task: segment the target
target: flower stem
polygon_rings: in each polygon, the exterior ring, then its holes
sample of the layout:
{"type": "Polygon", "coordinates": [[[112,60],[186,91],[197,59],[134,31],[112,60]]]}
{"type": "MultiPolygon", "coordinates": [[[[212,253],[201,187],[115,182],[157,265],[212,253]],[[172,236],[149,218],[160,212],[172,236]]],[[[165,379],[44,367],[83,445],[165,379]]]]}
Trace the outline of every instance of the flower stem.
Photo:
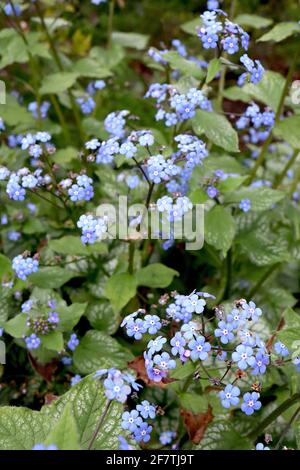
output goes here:
{"type": "Polygon", "coordinates": [[[281,173],[279,174],[273,185],[273,188],[276,189],[278,188],[285,177],[288,171],[292,166],[295,162],[300,152],[298,149],[296,149],[290,159],[289,159],[281,173]]]}
{"type": "Polygon", "coordinates": [[[112,402],[111,400],[107,400],[103,413],[100,418],[94,433],[88,447],[88,450],[92,450],[92,448],[96,439],[103,424],[109,410],[110,406],[112,402]]]}
{"type": "Polygon", "coordinates": [[[107,33],[107,47],[110,48],[111,48],[112,42],[113,24],[115,8],[115,0],[111,0],[109,6],[108,28],[107,33]]]}
{"type": "MultiPolygon", "coordinates": [[[[284,103],[289,87],[294,75],[298,61],[300,51],[299,52],[299,47],[296,52],[292,63],[289,70],[281,95],[277,108],[276,112],[274,128],[280,120],[282,112],[284,107],[284,103]]],[[[269,146],[272,143],[273,135],[271,131],[264,144],[253,168],[251,172],[248,184],[251,184],[256,177],[257,171],[264,162],[269,146]]]]}

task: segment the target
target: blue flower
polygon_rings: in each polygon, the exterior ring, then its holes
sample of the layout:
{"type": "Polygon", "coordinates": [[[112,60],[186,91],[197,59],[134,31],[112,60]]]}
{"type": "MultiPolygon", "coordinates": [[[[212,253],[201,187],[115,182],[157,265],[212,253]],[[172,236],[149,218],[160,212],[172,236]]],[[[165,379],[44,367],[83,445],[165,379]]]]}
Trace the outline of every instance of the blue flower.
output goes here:
{"type": "Polygon", "coordinates": [[[219,193],[218,189],[213,186],[209,185],[206,191],[208,196],[212,199],[216,198],[219,194],[219,193]]]}
{"type": "Polygon", "coordinates": [[[203,312],[206,304],[206,301],[203,299],[199,299],[198,295],[196,294],[192,294],[186,298],[183,303],[184,308],[190,313],[195,313],[199,314],[203,312]]]}
{"type": "Polygon", "coordinates": [[[287,347],[281,342],[276,342],[274,345],[274,349],[277,354],[283,357],[285,357],[289,355],[289,351],[287,347]]]}
{"type": "Polygon", "coordinates": [[[183,332],[183,336],[186,340],[190,340],[192,339],[196,336],[198,331],[200,330],[200,326],[198,323],[191,321],[182,326],[181,329],[182,334],[183,332]]]}
{"type": "Polygon", "coordinates": [[[136,408],[139,412],[141,416],[145,419],[149,418],[154,419],[156,415],[156,410],[155,406],[149,403],[149,401],[145,400],[144,399],[141,403],[136,406],[136,408]]]}
{"type": "Polygon", "coordinates": [[[255,450],[261,451],[265,451],[270,450],[270,448],[266,446],[265,447],[263,443],[257,443],[256,446],[255,450]]]}
{"type": "Polygon", "coordinates": [[[25,341],[27,349],[30,350],[38,349],[41,343],[41,341],[36,334],[33,333],[28,337],[25,338],[25,341]]]}
{"type": "Polygon", "coordinates": [[[128,159],[133,158],[137,151],[137,147],[131,142],[127,140],[127,141],[123,143],[120,147],[119,151],[121,155],[123,155],[128,159]]]}
{"type": "Polygon", "coordinates": [[[126,325],[126,332],[129,337],[134,337],[134,339],[139,340],[141,339],[143,334],[146,333],[147,329],[145,326],[145,322],[141,319],[138,319],[134,320],[129,320],[127,324],[126,325]]]}
{"type": "Polygon", "coordinates": [[[134,432],[134,439],[138,442],[145,442],[145,443],[149,441],[151,436],[150,435],[152,431],[153,427],[147,424],[148,423],[143,422],[134,432]]]}
{"type": "Polygon", "coordinates": [[[71,386],[73,386],[79,383],[82,379],[82,377],[78,374],[75,375],[75,376],[71,378],[71,386]]]}
{"type": "Polygon", "coordinates": [[[161,370],[165,371],[176,368],[176,364],[175,360],[170,358],[170,355],[166,352],[161,353],[163,354],[158,354],[154,356],[153,361],[161,370]]]}
{"type": "Polygon", "coordinates": [[[144,318],[144,327],[148,332],[150,334],[156,334],[161,328],[162,324],[159,317],[156,315],[146,315],[144,318]]]}
{"type": "Polygon", "coordinates": [[[133,410],[129,412],[127,411],[122,414],[122,418],[121,427],[125,430],[129,430],[130,432],[134,432],[141,423],[142,425],[143,420],[142,419],[139,415],[138,411],[134,410],[133,410]]]}
{"type": "Polygon", "coordinates": [[[38,261],[30,257],[25,258],[24,259],[22,255],[17,255],[12,261],[12,268],[15,272],[18,278],[25,281],[29,275],[38,271],[39,263],[38,261]]]}
{"type": "Polygon", "coordinates": [[[249,416],[253,414],[255,410],[256,411],[260,409],[262,405],[260,401],[259,402],[260,394],[256,392],[249,393],[244,394],[243,398],[244,402],[241,406],[241,410],[247,415],[249,416]]]}
{"type": "Polygon", "coordinates": [[[124,380],[130,385],[133,390],[138,391],[142,388],[143,388],[143,386],[137,383],[135,378],[132,374],[126,373],[125,372],[122,376],[123,380],[124,380]]]}
{"type": "Polygon", "coordinates": [[[222,42],[223,49],[231,55],[236,53],[239,49],[239,42],[238,38],[233,35],[226,37],[222,42]]]}
{"type": "Polygon", "coordinates": [[[215,335],[217,338],[220,337],[220,341],[224,344],[228,344],[230,342],[234,339],[234,334],[232,333],[233,327],[234,326],[230,323],[226,323],[225,321],[221,321],[217,324],[219,328],[215,329],[215,335]]]}
{"type": "Polygon", "coordinates": [[[174,356],[183,354],[185,350],[186,341],[185,339],[180,332],[177,332],[173,338],[171,339],[170,343],[172,347],[171,351],[174,356]]]}
{"type": "Polygon", "coordinates": [[[254,322],[256,322],[262,314],[262,310],[261,309],[256,307],[256,304],[252,301],[250,301],[248,305],[245,301],[242,305],[242,307],[246,314],[246,318],[250,319],[254,322]]]}
{"type": "Polygon", "coordinates": [[[293,365],[294,364],[297,371],[298,372],[300,372],[300,357],[295,357],[292,361],[293,365]]]}
{"type": "Polygon", "coordinates": [[[161,433],[159,437],[159,441],[160,441],[162,445],[166,445],[170,444],[175,437],[176,437],[176,433],[173,431],[165,431],[161,433]]]}
{"type": "Polygon", "coordinates": [[[238,363],[238,367],[242,370],[246,370],[248,366],[253,366],[255,363],[255,359],[253,356],[253,350],[251,347],[242,345],[238,345],[235,352],[233,352],[232,357],[233,361],[238,363]]]}
{"type": "Polygon", "coordinates": [[[139,187],[140,182],[140,178],[136,175],[131,175],[127,177],[126,181],[127,185],[130,189],[135,189],[138,185],[139,187]]]}
{"type": "Polygon", "coordinates": [[[124,437],[120,435],[119,437],[118,435],[119,442],[120,442],[119,446],[119,450],[133,450],[132,446],[129,445],[127,441],[124,437]]]}
{"type": "Polygon", "coordinates": [[[269,357],[269,355],[263,351],[258,351],[255,357],[255,362],[252,367],[253,367],[253,370],[251,371],[252,375],[264,374],[266,371],[266,367],[269,363],[270,362],[269,357]]]}
{"type": "Polygon", "coordinates": [[[228,384],[225,388],[225,389],[218,393],[221,400],[222,406],[225,408],[230,408],[230,406],[236,406],[239,404],[239,400],[240,390],[237,386],[234,386],[230,384],[228,384]]]}
{"type": "Polygon", "coordinates": [[[233,328],[236,329],[244,325],[246,320],[246,317],[245,312],[235,308],[231,312],[227,317],[227,322],[232,324],[233,328]]]}
{"type": "Polygon", "coordinates": [[[35,444],[32,448],[32,450],[47,450],[45,451],[54,450],[58,450],[58,449],[55,444],[51,444],[47,446],[46,446],[43,444],[35,444]]]}
{"type": "Polygon", "coordinates": [[[30,311],[33,305],[33,300],[30,299],[28,300],[21,305],[21,309],[23,313],[28,312],[30,311]]]}
{"type": "Polygon", "coordinates": [[[203,360],[207,359],[208,355],[208,353],[211,349],[211,345],[207,342],[206,342],[204,337],[201,334],[194,339],[191,340],[188,345],[191,350],[191,357],[194,361],[195,360],[199,359],[203,361],[203,360]]]}
{"type": "Polygon", "coordinates": [[[244,212],[246,212],[250,211],[252,203],[251,205],[251,203],[250,199],[242,199],[239,204],[239,208],[244,212]]]}
{"type": "Polygon", "coordinates": [[[72,334],[71,334],[70,338],[67,343],[68,348],[73,351],[76,349],[79,344],[79,341],[76,334],[74,333],[72,334]]]}
{"type": "Polygon", "coordinates": [[[130,386],[125,384],[122,378],[118,377],[119,376],[113,377],[108,376],[108,378],[104,380],[105,394],[107,398],[111,400],[115,399],[120,402],[123,403],[126,401],[127,397],[131,392],[131,390],[130,386]]]}
{"type": "Polygon", "coordinates": [[[155,352],[159,352],[162,349],[164,344],[166,343],[167,339],[161,336],[158,336],[158,337],[150,341],[147,346],[149,353],[152,356],[155,352]]]}

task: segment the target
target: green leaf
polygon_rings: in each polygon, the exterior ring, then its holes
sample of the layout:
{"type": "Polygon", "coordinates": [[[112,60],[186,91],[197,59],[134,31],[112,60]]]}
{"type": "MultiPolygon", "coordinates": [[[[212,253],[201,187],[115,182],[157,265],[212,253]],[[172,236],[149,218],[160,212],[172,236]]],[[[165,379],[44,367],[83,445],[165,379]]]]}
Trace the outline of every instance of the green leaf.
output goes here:
{"type": "Polygon", "coordinates": [[[262,211],[266,210],[270,208],[275,204],[284,198],[284,193],[280,191],[269,188],[241,188],[241,189],[227,193],[224,197],[224,202],[228,204],[234,203],[237,204],[243,199],[249,199],[251,202],[251,210],[256,211],[262,211]]]}
{"type": "Polygon", "coordinates": [[[118,312],[135,296],[137,287],[136,280],[134,276],[128,273],[117,273],[112,276],[107,282],[105,288],[105,295],[111,302],[113,309],[118,312]]]}
{"type": "Polygon", "coordinates": [[[260,29],[265,28],[271,25],[272,25],[273,21],[272,19],[267,18],[253,14],[240,14],[234,19],[234,23],[236,23],[242,26],[247,26],[256,29],[260,29]]]}
{"type": "Polygon", "coordinates": [[[246,93],[244,89],[245,87],[242,88],[237,86],[233,86],[224,90],[223,95],[223,97],[229,100],[234,101],[241,101],[245,103],[248,103],[251,99],[251,97],[246,93]]]}
{"type": "Polygon", "coordinates": [[[204,77],[204,72],[195,62],[187,60],[183,57],[177,52],[168,52],[163,54],[163,58],[169,63],[170,67],[174,70],[179,70],[183,74],[192,77],[200,79],[204,77]]]}
{"type": "Polygon", "coordinates": [[[62,149],[58,150],[55,154],[51,156],[52,160],[56,163],[63,166],[78,158],[78,151],[73,147],[69,147],[62,149]]]}
{"type": "Polygon", "coordinates": [[[89,251],[87,247],[82,243],[79,237],[73,236],[65,236],[61,238],[56,240],[50,240],[48,244],[49,248],[54,251],[66,255],[88,255],[89,251]]]}
{"type": "Polygon", "coordinates": [[[40,94],[45,94],[60,93],[67,90],[72,87],[75,83],[77,79],[78,75],[77,73],[69,72],[61,72],[48,75],[44,78],[42,86],[40,89],[40,94]]]}
{"type": "Polygon", "coordinates": [[[0,280],[2,276],[11,274],[12,272],[11,262],[9,258],[8,258],[4,255],[0,253],[0,280]]]}
{"type": "Polygon", "coordinates": [[[61,416],[56,423],[50,433],[45,442],[45,445],[49,445],[54,444],[60,450],[80,450],[79,438],[76,421],[72,413],[72,407],[71,403],[67,403],[63,411],[61,416]]]}
{"type": "Polygon", "coordinates": [[[214,58],[209,62],[206,79],[205,83],[207,84],[211,82],[216,76],[219,72],[221,68],[221,64],[220,59],[216,58],[214,58]]]}
{"type": "Polygon", "coordinates": [[[198,110],[195,117],[192,120],[194,132],[198,135],[202,135],[204,133],[209,140],[214,144],[225,149],[230,152],[239,152],[238,138],[238,134],[233,128],[228,120],[222,115],[218,114],[214,112],[209,112],[201,110],[198,110]]]}
{"type": "Polygon", "coordinates": [[[54,331],[50,333],[42,336],[42,346],[46,349],[52,351],[61,352],[63,349],[64,345],[63,336],[61,332],[59,331],[54,331]]]}
{"type": "Polygon", "coordinates": [[[83,58],[76,62],[73,66],[71,70],[79,76],[87,77],[91,77],[99,79],[106,78],[112,76],[112,73],[108,69],[103,67],[97,60],[89,58],[83,58]]]}
{"type": "Polygon", "coordinates": [[[284,140],[289,143],[292,147],[296,149],[300,149],[300,137],[299,133],[300,125],[300,115],[293,115],[295,116],[288,117],[278,123],[273,130],[274,135],[278,138],[284,140]]]}
{"type": "Polygon", "coordinates": [[[274,26],[270,31],[259,38],[258,41],[271,41],[280,42],[296,33],[300,33],[300,25],[296,22],[283,22],[274,26]]]}
{"type": "MultiPolygon", "coordinates": [[[[46,420],[51,419],[57,421],[61,416],[68,403],[71,407],[71,414],[74,418],[78,429],[80,445],[82,449],[88,449],[100,419],[103,414],[107,402],[102,385],[92,377],[87,377],[83,379],[69,391],[50,405],[43,407],[40,414],[46,420]]],[[[123,405],[115,401],[112,401],[102,426],[98,434],[94,444],[93,449],[100,450],[117,450],[119,446],[118,436],[124,433],[121,428],[121,422],[120,417],[123,411],[123,405]]]]}
{"type": "Polygon", "coordinates": [[[229,177],[222,181],[218,184],[218,188],[222,193],[225,192],[232,191],[240,187],[247,178],[247,176],[237,176],[235,177],[229,177]]]}
{"type": "Polygon", "coordinates": [[[79,345],[74,352],[74,364],[80,373],[86,374],[94,372],[98,369],[114,367],[121,369],[127,367],[127,362],[132,359],[131,353],[120,345],[115,339],[99,331],[93,330],[89,330],[81,340],[79,345]]]}
{"type": "Polygon", "coordinates": [[[94,329],[102,331],[110,335],[115,333],[119,326],[120,322],[120,318],[118,313],[113,310],[111,306],[107,300],[99,300],[89,304],[86,311],[86,316],[94,329]]]}
{"type": "Polygon", "coordinates": [[[171,370],[169,374],[170,377],[176,379],[181,380],[186,378],[195,372],[196,366],[194,363],[190,362],[186,362],[186,363],[182,365],[180,362],[180,368],[179,366],[175,369],[171,370]]]}
{"type": "Polygon", "coordinates": [[[179,276],[178,272],[160,263],[153,263],[139,270],[136,274],[137,285],[155,288],[166,288],[172,283],[174,276],[179,276]]]}
{"type": "Polygon", "coordinates": [[[60,306],[56,309],[59,314],[60,319],[59,326],[63,331],[71,331],[76,325],[85,312],[87,307],[87,303],[74,303],[69,306],[60,306]]]}
{"type": "Polygon", "coordinates": [[[5,322],[6,322],[9,317],[10,313],[12,309],[11,294],[11,290],[4,287],[0,284],[0,327],[3,327],[5,322]]]}
{"type": "Polygon", "coordinates": [[[192,412],[194,414],[202,413],[207,411],[208,407],[208,401],[206,396],[193,393],[184,393],[180,395],[180,401],[181,407],[192,412]]]}
{"type": "Polygon", "coordinates": [[[136,33],[114,31],[112,34],[112,38],[113,42],[122,45],[123,47],[134,48],[132,49],[142,50],[146,49],[149,40],[149,36],[147,35],[136,33]]]}
{"type": "Polygon", "coordinates": [[[288,347],[291,353],[295,349],[294,345],[300,338],[300,333],[299,335],[300,327],[300,315],[290,308],[288,308],[283,312],[283,316],[285,323],[283,329],[277,333],[277,339],[283,343],[288,347]]]}
{"type": "Polygon", "coordinates": [[[6,98],[6,104],[0,104],[0,114],[3,120],[7,125],[12,126],[21,125],[25,125],[29,126],[34,125],[34,121],[33,117],[27,110],[27,109],[21,106],[13,96],[7,95],[6,98]]]}
{"type": "Polygon", "coordinates": [[[278,108],[285,83],[284,77],[280,74],[276,72],[270,71],[266,71],[263,76],[262,80],[256,85],[250,83],[245,85],[242,89],[242,91],[249,95],[254,99],[263,103],[272,108],[273,111],[276,112],[278,108]]]}
{"type": "Polygon", "coordinates": [[[219,420],[215,420],[210,424],[205,432],[204,436],[199,445],[193,447],[194,450],[249,450],[254,447],[251,442],[246,438],[241,435],[238,431],[234,429],[233,425],[228,421],[220,419],[219,420]]]}
{"type": "Polygon", "coordinates": [[[52,288],[58,288],[60,287],[71,279],[77,275],[66,269],[58,267],[44,267],[39,269],[39,271],[30,275],[28,279],[36,286],[38,287],[47,289],[52,288]]]}
{"type": "Polygon", "coordinates": [[[202,23],[200,18],[199,17],[185,23],[180,26],[183,31],[189,34],[197,36],[197,31],[201,26],[202,23]]]}
{"type": "Polygon", "coordinates": [[[205,214],[205,241],[209,244],[213,246],[217,249],[222,251],[224,256],[230,248],[232,244],[235,234],[236,229],[235,222],[231,214],[222,206],[218,205],[205,214]]]}
{"type": "Polygon", "coordinates": [[[0,450],[31,450],[35,444],[44,442],[51,431],[52,423],[51,417],[43,415],[39,412],[20,407],[12,407],[4,406],[0,408],[0,450]]]}
{"type": "Polygon", "coordinates": [[[27,329],[27,314],[23,313],[25,314],[20,314],[11,319],[5,323],[5,331],[10,335],[16,338],[22,338],[24,335],[27,329]]]}

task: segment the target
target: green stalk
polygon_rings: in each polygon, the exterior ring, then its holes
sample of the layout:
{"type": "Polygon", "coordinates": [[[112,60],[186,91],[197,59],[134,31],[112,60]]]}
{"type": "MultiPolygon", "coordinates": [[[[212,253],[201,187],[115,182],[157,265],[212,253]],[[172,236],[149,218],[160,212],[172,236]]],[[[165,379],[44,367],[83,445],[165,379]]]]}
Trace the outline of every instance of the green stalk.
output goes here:
{"type": "MultiPolygon", "coordinates": [[[[284,103],[287,93],[295,72],[297,65],[300,51],[298,47],[288,73],[283,90],[282,91],[278,106],[276,111],[275,122],[274,128],[279,122],[284,107],[284,103]]],[[[256,177],[257,171],[264,162],[269,146],[273,139],[273,135],[271,131],[264,144],[253,168],[251,172],[250,177],[248,183],[250,185],[256,177]]]]}
{"type": "Polygon", "coordinates": [[[276,189],[278,188],[285,177],[288,171],[292,166],[295,162],[298,156],[300,151],[297,149],[296,149],[291,157],[286,164],[284,168],[277,178],[276,179],[273,185],[273,188],[276,189]]]}
{"type": "Polygon", "coordinates": [[[111,48],[112,42],[113,24],[115,8],[115,0],[111,0],[109,6],[108,28],[107,31],[107,47],[110,48],[111,48]]]}
{"type": "MultiPolygon", "coordinates": [[[[36,10],[41,22],[42,27],[44,31],[52,53],[55,62],[60,71],[63,72],[64,68],[61,60],[52,37],[45,22],[43,14],[38,1],[36,1],[35,6],[36,10]]],[[[79,133],[82,143],[85,141],[85,138],[81,123],[80,115],[73,95],[70,89],[67,91],[74,117],[79,133]]]]}
{"type": "Polygon", "coordinates": [[[92,450],[94,443],[98,435],[106,417],[108,413],[111,403],[112,403],[111,400],[107,400],[104,410],[103,414],[101,416],[97,426],[90,442],[88,448],[88,450],[92,450]]]}
{"type": "Polygon", "coordinates": [[[277,263],[269,268],[257,282],[250,291],[249,296],[251,298],[258,292],[263,285],[274,272],[280,267],[281,263],[277,263]]]}

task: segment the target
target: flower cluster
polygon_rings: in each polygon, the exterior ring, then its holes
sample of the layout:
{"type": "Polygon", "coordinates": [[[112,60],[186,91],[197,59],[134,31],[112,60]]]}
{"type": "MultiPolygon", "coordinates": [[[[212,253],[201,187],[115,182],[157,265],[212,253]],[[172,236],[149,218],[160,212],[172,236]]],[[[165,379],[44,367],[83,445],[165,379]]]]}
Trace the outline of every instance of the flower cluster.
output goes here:
{"type": "Polygon", "coordinates": [[[86,215],[84,214],[78,219],[77,226],[82,230],[82,234],[81,239],[83,243],[88,244],[93,244],[97,241],[103,240],[104,235],[107,231],[107,221],[103,218],[98,217],[96,218],[90,214],[86,215]]]}
{"type": "Polygon", "coordinates": [[[22,280],[25,281],[30,274],[37,272],[39,267],[39,263],[37,259],[32,258],[29,256],[25,257],[24,255],[17,255],[12,261],[12,268],[15,272],[17,277],[22,280]]]}
{"type": "Polygon", "coordinates": [[[202,25],[198,30],[198,35],[205,49],[213,49],[220,47],[226,52],[231,55],[236,53],[241,49],[248,50],[249,44],[249,35],[238,25],[233,23],[226,18],[223,20],[226,15],[223,11],[220,10],[216,11],[206,11],[201,15],[202,25]]]}
{"type": "MultiPolygon", "coordinates": [[[[144,356],[146,372],[150,380],[157,383],[167,381],[169,372],[187,361],[192,361],[195,366],[195,378],[202,369],[212,382],[224,388],[218,393],[223,408],[237,407],[239,404],[241,411],[250,416],[261,408],[260,391],[255,388],[249,391],[242,392],[236,383],[238,379],[247,375],[262,377],[266,372],[269,365],[276,364],[276,359],[272,361],[271,353],[262,339],[253,329],[255,324],[259,322],[263,311],[252,301],[248,302],[243,299],[236,302],[234,307],[226,313],[219,308],[217,325],[213,326],[214,322],[204,320],[204,310],[211,295],[203,292],[193,292],[187,296],[173,293],[174,302],[169,303],[165,310],[166,319],[162,320],[156,315],[145,315],[144,319],[138,318],[138,314],[145,314],[145,311],[138,311],[125,317],[121,326],[125,326],[127,335],[139,341],[146,332],[156,335],[163,328],[173,324],[173,332],[175,324],[182,326],[177,327],[170,340],[168,335],[161,334],[148,343],[144,356]],[[211,376],[209,371],[215,361],[224,362],[224,367],[229,383],[225,384],[223,380],[211,376]],[[192,316],[201,316],[201,322],[192,316]],[[240,405],[240,395],[244,399],[240,405]]],[[[283,343],[279,342],[274,344],[274,353],[283,359],[290,353],[283,343]]],[[[295,367],[299,368],[300,360],[294,360],[295,367]]]]}
{"type": "Polygon", "coordinates": [[[71,201],[75,202],[80,201],[89,201],[93,198],[94,194],[92,183],[93,183],[93,180],[86,175],[80,175],[76,177],[76,184],[72,184],[72,186],[68,189],[68,193],[71,200],[71,201]]]}
{"type": "Polygon", "coordinates": [[[197,109],[199,108],[203,110],[212,111],[212,105],[202,91],[195,88],[191,88],[185,93],[181,93],[172,85],[155,83],[151,84],[145,96],[147,98],[152,98],[156,100],[156,106],[158,110],[155,117],[157,121],[163,120],[166,126],[170,127],[183,122],[194,117],[197,109]]]}
{"type": "Polygon", "coordinates": [[[257,144],[257,143],[265,141],[268,137],[275,123],[275,116],[274,112],[269,109],[266,109],[262,112],[257,104],[253,103],[249,105],[243,115],[237,120],[236,124],[236,128],[240,130],[244,130],[248,132],[243,135],[243,140],[247,143],[257,144]]]}
{"type": "Polygon", "coordinates": [[[99,378],[104,380],[103,383],[105,389],[105,393],[106,397],[110,400],[115,400],[121,403],[125,403],[132,390],[137,391],[143,387],[137,383],[135,377],[131,374],[126,372],[122,372],[117,369],[112,368],[110,369],[104,369],[98,370],[95,374],[95,379],[99,378]]]}
{"type": "Polygon", "coordinates": [[[253,61],[247,54],[244,54],[240,59],[240,61],[244,66],[246,70],[239,78],[238,81],[238,86],[242,86],[247,80],[254,84],[255,84],[259,83],[262,79],[264,74],[264,68],[259,60],[257,60],[253,61]]]}
{"type": "Polygon", "coordinates": [[[143,420],[146,419],[154,419],[156,415],[156,409],[154,405],[150,404],[147,400],[143,400],[141,403],[136,406],[136,408],[130,411],[125,411],[122,416],[122,420],[121,425],[124,430],[128,431],[132,434],[132,438],[137,442],[148,442],[150,439],[150,435],[153,427],[143,420]]]}

